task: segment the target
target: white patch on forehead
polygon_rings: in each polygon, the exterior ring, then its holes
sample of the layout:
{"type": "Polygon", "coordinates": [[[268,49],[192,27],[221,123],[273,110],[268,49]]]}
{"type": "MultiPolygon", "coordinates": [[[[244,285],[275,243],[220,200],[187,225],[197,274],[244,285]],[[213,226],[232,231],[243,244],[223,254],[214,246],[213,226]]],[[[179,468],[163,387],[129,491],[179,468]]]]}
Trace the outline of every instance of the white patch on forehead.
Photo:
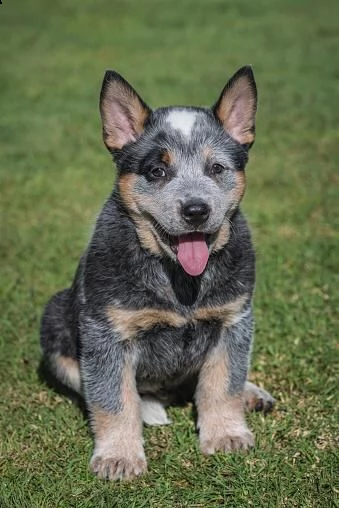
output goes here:
{"type": "Polygon", "coordinates": [[[168,115],[166,120],[170,125],[173,129],[178,130],[186,136],[190,136],[192,129],[197,117],[197,113],[193,111],[177,110],[172,110],[168,115]]]}

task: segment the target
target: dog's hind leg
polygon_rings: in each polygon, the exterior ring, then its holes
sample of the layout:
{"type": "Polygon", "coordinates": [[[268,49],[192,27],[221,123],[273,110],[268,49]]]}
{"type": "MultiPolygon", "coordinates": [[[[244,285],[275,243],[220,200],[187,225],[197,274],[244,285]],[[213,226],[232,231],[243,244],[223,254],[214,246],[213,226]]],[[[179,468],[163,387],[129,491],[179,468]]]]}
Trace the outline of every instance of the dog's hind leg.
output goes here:
{"type": "Polygon", "coordinates": [[[80,375],[79,362],[73,358],[66,356],[56,354],[54,358],[50,357],[49,363],[51,371],[60,382],[69,388],[81,395],[81,384],[80,375]]]}
{"type": "Polygon", "coordinates": [[[48,370],[45,373],[45,377],[50,378],[52,374],[52,385],[56,381],[81,395],[81,387],[79,363],[77,357],[76,339],[72,333],[71,324],[70,293],[70,289],[66,289],[53,296],[46,306],[41,322],[40,337],[43,354],[43,367],[48,370]]]}
{"type": "Polygon", "coordinates": [[[267,391],[248,381],[245,384],[244,394],[245,408],[248,411],[263,411],[264,415],[270,412],[274,406],[276,401],[267,391]]]}

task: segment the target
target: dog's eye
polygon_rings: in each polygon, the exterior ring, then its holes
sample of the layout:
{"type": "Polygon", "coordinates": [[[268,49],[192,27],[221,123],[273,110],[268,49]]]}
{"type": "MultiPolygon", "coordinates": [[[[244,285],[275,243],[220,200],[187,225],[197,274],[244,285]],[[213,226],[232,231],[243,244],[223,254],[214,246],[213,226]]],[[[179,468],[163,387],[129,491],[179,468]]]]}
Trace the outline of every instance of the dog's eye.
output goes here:
{"type": "Polygon", "coordinates": [[[214,175],[221,174],[224,170],[225,168],[221,164],[215,163],[214,163],[211,168],[211,174],[214,175]]]}
{"type": "Polygon", "coordinates": [[[163,168],[159,167],[155,167],[150,170],[150,174],[155,178],[161,178],[166,177],[166,172],[163,168]]]}

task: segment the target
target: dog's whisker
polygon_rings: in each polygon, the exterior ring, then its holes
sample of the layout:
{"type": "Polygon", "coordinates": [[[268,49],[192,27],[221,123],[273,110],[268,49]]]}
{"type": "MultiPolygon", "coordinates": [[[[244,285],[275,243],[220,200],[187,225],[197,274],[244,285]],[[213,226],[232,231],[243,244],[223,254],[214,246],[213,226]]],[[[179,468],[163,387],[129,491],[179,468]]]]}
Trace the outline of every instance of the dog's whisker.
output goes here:
{"type": "Polygon", "coordinates": [[[232,234],[236,236],[237,234],[236,230],[232,221],[226,216],[225,217],[225,218],[230,225],[230,229],[232,233],[232,234]]]}

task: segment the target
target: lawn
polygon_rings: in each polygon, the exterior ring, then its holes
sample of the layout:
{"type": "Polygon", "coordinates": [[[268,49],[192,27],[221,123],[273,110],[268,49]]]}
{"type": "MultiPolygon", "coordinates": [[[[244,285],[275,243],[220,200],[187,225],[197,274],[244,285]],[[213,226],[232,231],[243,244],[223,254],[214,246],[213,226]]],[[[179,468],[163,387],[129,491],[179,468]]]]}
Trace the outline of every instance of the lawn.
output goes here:
{"type": "Polygon", "coordinates": [[[17,1],[3,0],[0,6],[1,47],[0,98],[0,212],[0,508],[200,507],[338,507],[338,404],[336,380],[339,348],[339,172],[339,59],[339,1],[310,2],[306,0],[208,0],[185,0],[175,3],[152,0],[17,1]],[[238,67],[248,63],[253,64],[259,91],[257,138],[248,167],[248,187],[243,206],[252,228],[257,251],[256,334],[251,377],[273,393],[279,402],[271,416],[250,415],[249,424],[256,434],[256,447],[247,454],[200,456],[191,407],[170,409],[173,426],[145,429],[145,442],[150,471],[136,482],[112,484],[94,479],[87,468],[93,445],[87,424],[77,406],[44,385],[37,373],[40,355],[38,331],[42,307],[52,293],[69,285],[101,204],[110,191],[115,174],[102,142],[98,110],[98,96],[104,71],[112,67],[124,75],[153,107],[172,103],[204,105],[213,103],[227,79],[238,67]]]}

